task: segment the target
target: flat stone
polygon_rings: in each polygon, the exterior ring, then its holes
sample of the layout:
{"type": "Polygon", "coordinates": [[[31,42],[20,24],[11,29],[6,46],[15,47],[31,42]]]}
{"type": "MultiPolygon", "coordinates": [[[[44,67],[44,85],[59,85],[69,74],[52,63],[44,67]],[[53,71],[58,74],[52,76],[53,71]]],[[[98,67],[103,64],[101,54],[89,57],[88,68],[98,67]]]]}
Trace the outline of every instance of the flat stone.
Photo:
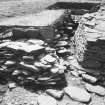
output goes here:
{"type": "Polygon", "coordinates": [[[39,95],[37,101],[38,105],[57,105],[57,101],[52,97],[47,95],[39,95]]]}
{"type": "Polygon", "coordinates": [[[38,72],[40,70],[38,68],[33,65],[27,64],[23,62],[20,62],[20,66],[24,69],[28,69],[28,71],[38,72]]]}
{"type": "Polygon", "coordinates": [[[36,39],[29,39],[28,42],[34,44],[43,45],[44,43],[44,41],[36,39]]]}
{"type": "Polygon", "coordinates": [[[73,99],[77,101],[84,102],[89,102],[91,97],[89,93],[84,89],[80,88],[76,86],[69,85],[68,87],[64,88],[64,92],[68,95],[73,99]]]}
{"type": "Polygon", "coordinates": [[[15,76],[21,74],[21,71],[19,70],[14,70],[12,74],[12,76],[15,76]]]}
{"type": "Polygon", "coordinates": [[[66,41],[59,41],[56,46],[58,47],[63,46],[69,45],[68,44],[68,42],[66,41]]]}
{"type": "Polygon", "coordinates": [[[48,55],[44,56],[41,60],[42,62],[43,60],[51,63],[52,63],[56,61],[56,58],[55,58],[50,55],[48,55]]]}
{"type": "Polygon", "coordinates": [[[63,95],[63,91],[55,90],[51,89],[47,89],[46,92],[48,94],[52,96],[57,99],[61,99],[63,95]]]}
{"type": "Polygon", "coordinates": [[[14,83],[9,83],[8,85],[9,89],[12,89],[16,87],[16,84],[14,83]]]}
{"type": "Polygon", "coordinates": [[[47,69],[53,67],[49,64],[44,64],[41,62],[36,62],[35,61],[34,66],[40,68],[47,69]]]}
{"type": "Polygon", "coordinates": [[[82,78],[87,81],[91,83],[93,83],[97,82],[97,78],[94,77],[87,74],[82,74],[82,78]]]}
{"type": "Polygon", "coordinates": [[[57,39],[61,37],[60,33],[59,35],[58,33],[55,37],[55,39],[57,39]]]}
{"type": "Polygon", "coordinates": [[[53,73],[58,73],[59,69],[60,68],[55,67],[57,68],[52,68],[50,71],[53,73]]]}
{"type": "Polygon", "coordinates": [[[5,65],[8,66],[16,64],[16,62],[14,61],[9,60],[5,62],[5,65]]]}
{"type": "Polygon", "coordinates": [[[103,87],[98,85],[94,86],[90,84],[86,83],[85,86],[88,91],[91,92],[95,93],[102,96],[105,96],[105,88],[103,88],[103,87]]]}
{"type": "Polygon", "coordinates": [[[31,62],[35,61],[33,56],[23,56],[22,59],[26,62],[31,62]]]}
{"type": "Polygon", "coordinates": [[[22,70],[22,74],[26,76],[30,75],[30,72],[25,70],[22,70]]]}
{"type": "Polygon", "coordinates": [[[27,52],[27,53],[36,52],[44,49],[44,47],[36,44],[37,45],[31,44],[30,44],[23,42],[12,42],[12,41],[6,46],[9,48],[16,50],[21,50],[27,52]]]}
{"type": "Polygon", "coordinates": [[[81,74],[85,74],[86,72],[82,70],[78,70],[78,73],[81,74]]]}
{"type": "Polygon", "coordinates": [[[62,54],[68,52],[68,50],[66,49],[61,49],[63,50],[59,50],[58,53],[62,54]]]}

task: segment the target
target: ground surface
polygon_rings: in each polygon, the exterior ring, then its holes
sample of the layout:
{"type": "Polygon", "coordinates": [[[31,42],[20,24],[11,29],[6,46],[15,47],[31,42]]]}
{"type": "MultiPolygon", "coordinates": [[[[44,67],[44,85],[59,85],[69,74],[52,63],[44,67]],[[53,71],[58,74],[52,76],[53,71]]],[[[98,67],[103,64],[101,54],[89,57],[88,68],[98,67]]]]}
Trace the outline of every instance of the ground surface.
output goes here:
{"type": "MultiPolygon", "coordinates": [[[[3,18],[1,19],[6,18],[7,18],[19,15],[29,14],[39,12],[39,11],[44,9],[50,5],[51,5],[57,2],[57,1],[61,2],[60,1],[62,2],[63,1],[67,2],[70,1],[74,2],[74,0],[0,0],[0,19],[3,18]]],[[[87,2],[87,1],[95,3],[96,2],[100,2],[103,0],[75,0],[75,2],[87,2]]]]}

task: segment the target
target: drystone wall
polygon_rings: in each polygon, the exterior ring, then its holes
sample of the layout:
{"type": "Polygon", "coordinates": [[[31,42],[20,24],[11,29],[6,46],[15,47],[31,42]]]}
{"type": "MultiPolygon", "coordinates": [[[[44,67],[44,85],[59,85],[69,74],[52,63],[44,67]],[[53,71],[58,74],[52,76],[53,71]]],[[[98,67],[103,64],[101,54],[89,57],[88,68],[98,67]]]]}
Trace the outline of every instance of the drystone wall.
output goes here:
{"type": "Polygon", "coordinates": [[[83,69],[90,73],[92,73],[92,75],[96,75],[98,77],[102,79],[100,80],[104,82],[105,62],[105,29],[104,31],[105,23],[105,10],[104,6],[102,6],[99,11],[94,13],[88,14],[83,15],[81,20],[79,24],[79,26],[76,32],[74,37],[75,41],[75,46],[76,44],[75,51],[75,56],[79,64],[82,68],[83,69]]]}

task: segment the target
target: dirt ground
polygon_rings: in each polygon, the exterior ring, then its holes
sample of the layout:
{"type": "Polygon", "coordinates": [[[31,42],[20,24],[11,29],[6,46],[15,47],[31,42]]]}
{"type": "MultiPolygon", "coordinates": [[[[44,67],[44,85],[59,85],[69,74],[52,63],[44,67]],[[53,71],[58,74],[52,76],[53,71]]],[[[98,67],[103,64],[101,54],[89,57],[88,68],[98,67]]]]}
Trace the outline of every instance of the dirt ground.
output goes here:
{"type": "MultiPolygon", "coordinates": [[[[74,3],[74,0],[0,0],[0,19],[2,19],[12,17],[19,15],[30,14],[38,12],[44,9],[50,5],[55,4],[53,3],[65,1],[66,2],[71,1],[69,2],[73,1],[74,3]]],[[[95,3],[103,1],[101,0],[75,0],[75,2],[85,2],[89,1],[87,2],[91,2],[95,3]]]]}

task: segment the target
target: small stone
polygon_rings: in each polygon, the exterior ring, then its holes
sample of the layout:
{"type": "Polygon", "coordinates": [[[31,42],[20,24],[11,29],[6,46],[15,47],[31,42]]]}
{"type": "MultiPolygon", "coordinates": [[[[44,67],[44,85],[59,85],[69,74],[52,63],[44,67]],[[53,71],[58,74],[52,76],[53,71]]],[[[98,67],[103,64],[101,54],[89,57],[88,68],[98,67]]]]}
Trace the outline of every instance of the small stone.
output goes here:
{"type": "Polygon", "coordinates": [[[52,97],[47,95],[39,95],[37,101],[38,105],[57,105],[57,101],[52,97]]]}
{"type": "Polygon", "coordinates": [[[38,68],[33,65],[27,64],[23,62],[20,62],[20,64],[23,69],[27,69],[34,72],[38,72],[40,70],[38,68]]]}
{"type": "Polygon", "coordinates": [[[63,74],[64,72],[67,68],[67,67],[62,64],[55,64],[56,67],[59,68],[58,74],[59,72],[59,74],[63,74]]]}
{"type": "Polygon", "coordinates": [[[64,53],[68,52],[68,50],[66,49],[62,49],[58,51],[57,52],[61,54],[64,53]]]}
{"type": "Polygon", "coordinates": [[[61,70],[66,70],[68,68],[62,64],[55,64],[55,66],[59,68],[61,70]]]}
{"type": "Polygon", "coordinates": [[[48,62],[51,63],[55,62],[56,60],[56,58],[55,58],[50,55],[48,55],[44,56],[41,60],[42,62],[43,60],[48,62]]]}
{"type": "Polygon", "coordinates": [[[60,33],[59,35],[58,33],[55,37],[55,39],[57,39],[61,37],[60,33]]]}
{"type": "Polygon", "coordinates": [[[45,50],[48,52],[55,52],[55,49],[50,47],[46,47],[45,50]]]}
{"type": "Polygon", "coordinates": [[[42,82],[47,81],[51,79],[50,77],[39,77],[37,80],[42,82]]]}
{"type": "Polygon", "coordinates": [[[50,89],[48,89],[47,88],[46,93],[52,96],[57,99],[61,99],[63,95],[63,91],[61,91],[50,89]]]}
{"type": "Polygon", "coordinates": [[[68,58],[67,56],[68,60],[71,60],[75,58],[73,56],[69,56],[68,58]]]}
{"type": "Polygon", "coordinates": [[[21,74],[21,71],[19,70],[14,70],[14,73],[13,71],[12,76],[15,76],[21,74]]]}
{"type": "Polygon", "coordinates": [[[44,64],[41,62],[36,62],[35,61],[34,66],[40,68],[47,69],[53,67],[49,64],[44,64]]]}
{"type": "Polygon", "coordinates": [[[59,41],[56,45],[57,47],[64,46],[68,45],[68,42],[66,41],[59,41]]]}
{"type": "Polygon", "coordinates": [[[27,62],[31,62],[34,61],[34,57],[32,56],[23,56],[22,59],[23,57],[23,61],[27,62]]]}
{"type": "Polygon", "coordinates": [[[73,30],[73,27],[70,26],[66,28],[69,30],[73,30]]]}
{"type": "Polygon", "coordinates": [[[96,24],[96,22],[94,21],[89,21],[85,22],[85,24],[91,26],[95,26],[96,24]]]}
{"type": "Polygon", "coordinates": [[[60,68],[52,68],[50,71],[53,73],[58,73],[59,69],[60,68]]]}
{"type": "Polygon", "coordinates": [[[34,81],[36,79],[33,77],[30,77],[26,78],[27,80],[34,81]]]}
{"type": "Polygon", "coordinates": [[[65,70],[59,70],[58,73],[60,74],[64,74],[65,70]]]}
{"type": "Polygon", "coordinates": [[[87,74],[82,74],[82,78],[87,81],[91,83],[96,83],[97,82],[97,78],[94,77],[87,74]]]}
{"type": "Polygon", "coordinates": [[[86,83],[85,86],[88,91],[91,92],[95,93],[102,96],[105,96],[105,88],[103,88],[103,87],[98,85],[94,86],[90,84],[86,83]]]}
{"type": "Polygon", "coordinates": [[[84,89],[80,88],[76,86],[69,85],[68,87],[64,88],[64,92],[68,95],[73,99],[77,101],[84,102],[89,102],[91,97],[89,93],[84,89]]]}
{"type": "Polygon", "coordinates": [[[44,43],[44,41],[37,39],[29,39],[28,42],[34,44],[43,45],[44,43]]]}
{"type": "Polygon", "coordinates": [[[26,76],[30,75],[30,72],[26,71],[27,70],[22,70],[22,73],[26,76]]]}
{"type": "Polygon", "coordinates": [[[5,64],[6,66],[13,65],[17,62],[13,61],[8,60],[8,61],[5,62],[5,64]]]}
{"type": "Polygon", "coordinates": [[[9,83],[8,85],[9,89],[12,89],[16,87],[16,84],[14,83],[9,83]]]}

